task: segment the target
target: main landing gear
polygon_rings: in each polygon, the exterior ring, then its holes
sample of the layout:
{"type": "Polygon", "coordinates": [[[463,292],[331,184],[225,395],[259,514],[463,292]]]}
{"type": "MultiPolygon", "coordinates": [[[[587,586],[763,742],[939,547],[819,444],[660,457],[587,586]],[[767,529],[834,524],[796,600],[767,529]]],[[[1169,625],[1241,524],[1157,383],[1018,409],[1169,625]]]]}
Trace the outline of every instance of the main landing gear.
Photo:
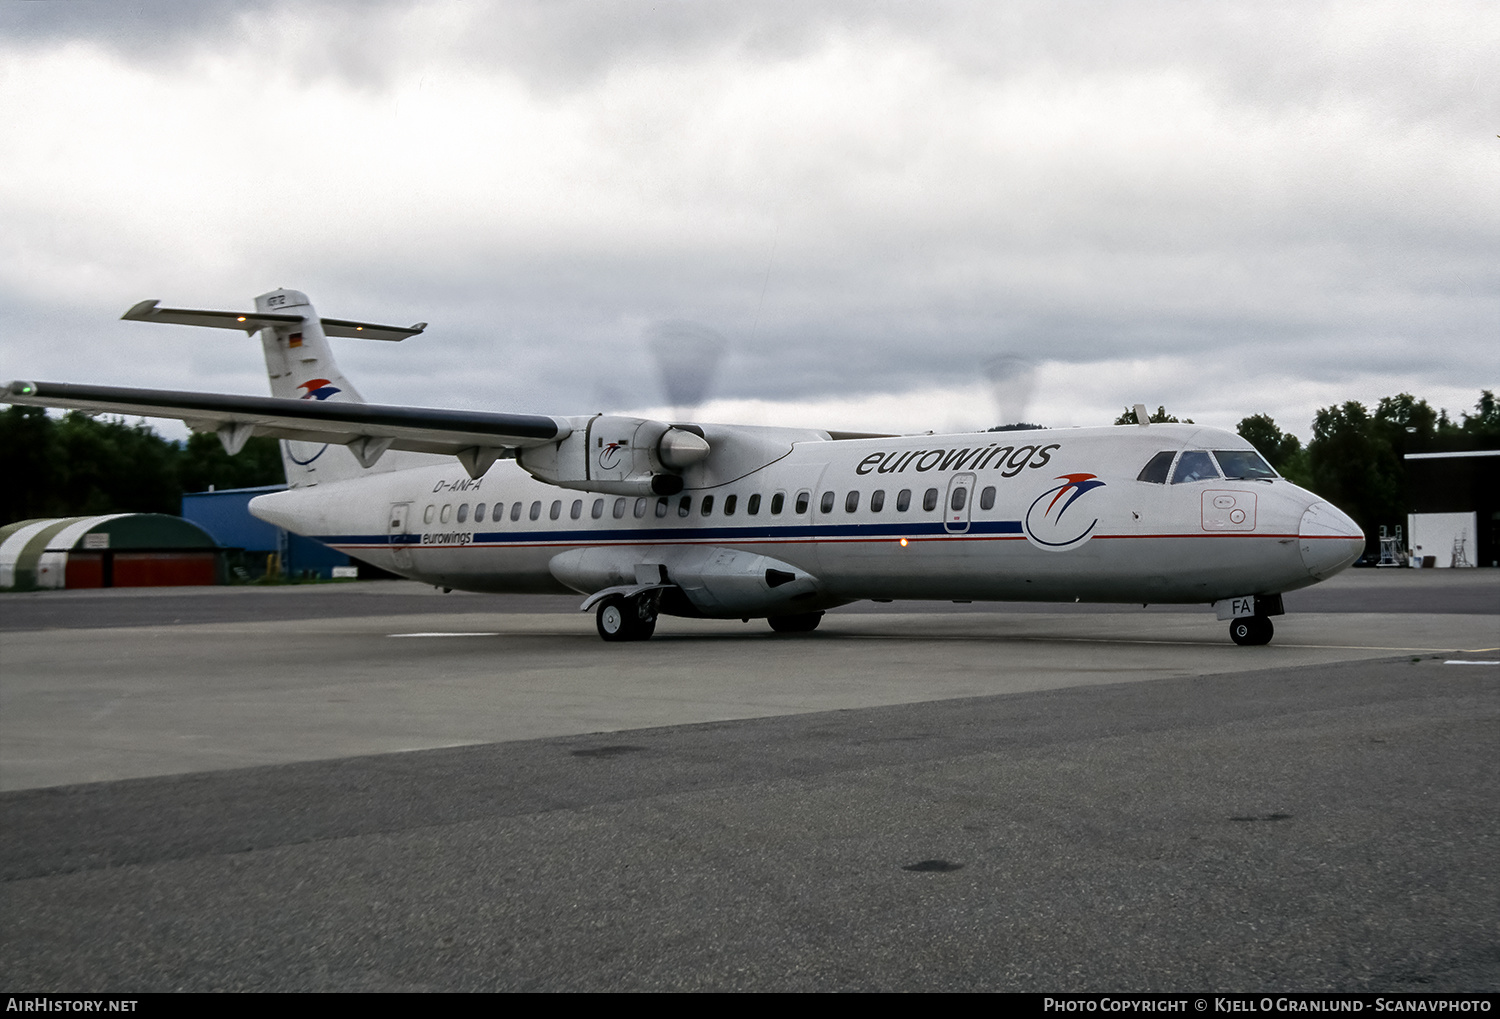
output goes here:
{"type": "Polygon", "coordinates": [[[659,591],[650,591],[633,596],[611,595],[600,602],[596,611],[596,624],[599,635],[603,640],[611,642],[645,640],[653,635],[657,621],[659,598],[659,591]]]}
{"type": "Polygon", "coordinates": [[[1244,646],[1266,645],[1272,639],[1274,628],[1270,618],[1265,616],[1249,616],[1231,620],[1230,634],[1234,643],[1244,646]]]}
{"type": "Polygon", "coordinates": [[[780,633],[801,633],[810,632],[817,628],[825,612],[821,611],[796,614],[773,616],[768,617],[768,622],[773,631],[780,633]]]}

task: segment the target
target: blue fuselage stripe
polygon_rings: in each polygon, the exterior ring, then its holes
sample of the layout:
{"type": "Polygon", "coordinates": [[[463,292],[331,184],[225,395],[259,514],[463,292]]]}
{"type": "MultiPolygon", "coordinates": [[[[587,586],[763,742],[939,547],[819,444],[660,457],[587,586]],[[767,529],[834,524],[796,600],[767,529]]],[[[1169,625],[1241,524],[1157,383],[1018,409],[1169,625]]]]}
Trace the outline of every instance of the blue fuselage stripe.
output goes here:
{"type": "MultiPolygon", "coordinates": [[[[887,523],[729,527],[695,527],[687,524],[673,527],[593,529],[586,526],[568,530],[466,531],[465,525],[437,525],[424,533],[431,535],[470,533],[470,544],[526,544],[542,542],[594,543],[615,541],[644,542],[671,541],[687,539],[731,542],[784,539],[830,538],[895,539],[959,533],[970,535],[1022,535],[1020,521],[972,521],[966,529],[950,532],[944,523],[930,521],[903,525],[887,523]]],[[[422,532],[390,535],[319,535],[317,540],[330,545],[402,545],[425,546],[422,532]]]]}

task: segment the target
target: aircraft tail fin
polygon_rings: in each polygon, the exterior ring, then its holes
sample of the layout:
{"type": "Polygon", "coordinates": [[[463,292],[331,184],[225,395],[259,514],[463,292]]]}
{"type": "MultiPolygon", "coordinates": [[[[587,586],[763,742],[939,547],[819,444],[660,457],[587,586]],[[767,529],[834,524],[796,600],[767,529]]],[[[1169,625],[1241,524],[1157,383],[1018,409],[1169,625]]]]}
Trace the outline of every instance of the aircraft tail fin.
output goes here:
{"type": "MultiPolygon", "coordinates": [[[[398,341],[422,332],[427,323],[399,327],[319,317],[304,292],[280,288],[256,297],[254,313],[159,308],[157,301],[139,302],[121,317],[126,319],[242,330],[260,335],[272,395],[276,398],[363,404],[365,399],[339,369],[328,342],[328,335],[398,341]]],[[[390,441],[371,438],[349,446],[282,439],[281,448],[288,484],[294,488],[412,466],[414,458],[428,459],[422,454],[387,452],[390,441]]],[[[224,439],[232,453],[244,442],[243,435],[224,439]]]]}

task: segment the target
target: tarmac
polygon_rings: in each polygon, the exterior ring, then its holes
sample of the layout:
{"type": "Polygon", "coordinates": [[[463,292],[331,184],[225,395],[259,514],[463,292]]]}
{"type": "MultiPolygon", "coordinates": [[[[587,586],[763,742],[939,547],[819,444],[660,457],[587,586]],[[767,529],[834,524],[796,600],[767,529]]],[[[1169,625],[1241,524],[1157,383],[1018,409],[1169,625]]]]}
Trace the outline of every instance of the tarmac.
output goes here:
{"type": "Polygon", "coordinates": [[[606,646],[572,599],[445,595],[407,583],[0,594],[0,986],[15,990],[1289,990],[1492,991],[1500,987],[1500,664],[1500,570],[1354,570],[1288,599],[1271,646],[1240,649],[1206,609],[898,603],[833,611],[812,635],[773,635],[763,623],[664,619],[651,642],[606,646]]]}

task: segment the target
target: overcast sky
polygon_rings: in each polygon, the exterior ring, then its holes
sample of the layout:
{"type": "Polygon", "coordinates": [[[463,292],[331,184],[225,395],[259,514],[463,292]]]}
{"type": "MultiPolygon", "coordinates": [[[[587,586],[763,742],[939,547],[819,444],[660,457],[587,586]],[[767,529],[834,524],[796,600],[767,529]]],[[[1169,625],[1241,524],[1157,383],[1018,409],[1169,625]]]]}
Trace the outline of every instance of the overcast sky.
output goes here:
{"type": "Polygon", "coordinates": [[[1261,411],[1305,438],[1318,406],[1409,391],[1457,415],[1500,380],[1500,6],[1493,3],[1087,3],[689,2],[205,3],[0,0],[0,377],[249,393],[267,391],[257,344],[228,332],[118,321],[126,307],[150,297],[170,306],[239,309],[278,285],[307,291],[323,315],[431,327],[402,345],[339,340],[340,363],[371,401],[565,414],[601,410],[669,413],[646,339],[666,321],[686,320],[723,334],[728,352],[701,419],[901,431],[985,427],[999,420],[983,365],[1010,356],[1035,366],[1027,419],[1058,426],[1106,423],[1136,401],[1223,427],[1261,411]]]}

